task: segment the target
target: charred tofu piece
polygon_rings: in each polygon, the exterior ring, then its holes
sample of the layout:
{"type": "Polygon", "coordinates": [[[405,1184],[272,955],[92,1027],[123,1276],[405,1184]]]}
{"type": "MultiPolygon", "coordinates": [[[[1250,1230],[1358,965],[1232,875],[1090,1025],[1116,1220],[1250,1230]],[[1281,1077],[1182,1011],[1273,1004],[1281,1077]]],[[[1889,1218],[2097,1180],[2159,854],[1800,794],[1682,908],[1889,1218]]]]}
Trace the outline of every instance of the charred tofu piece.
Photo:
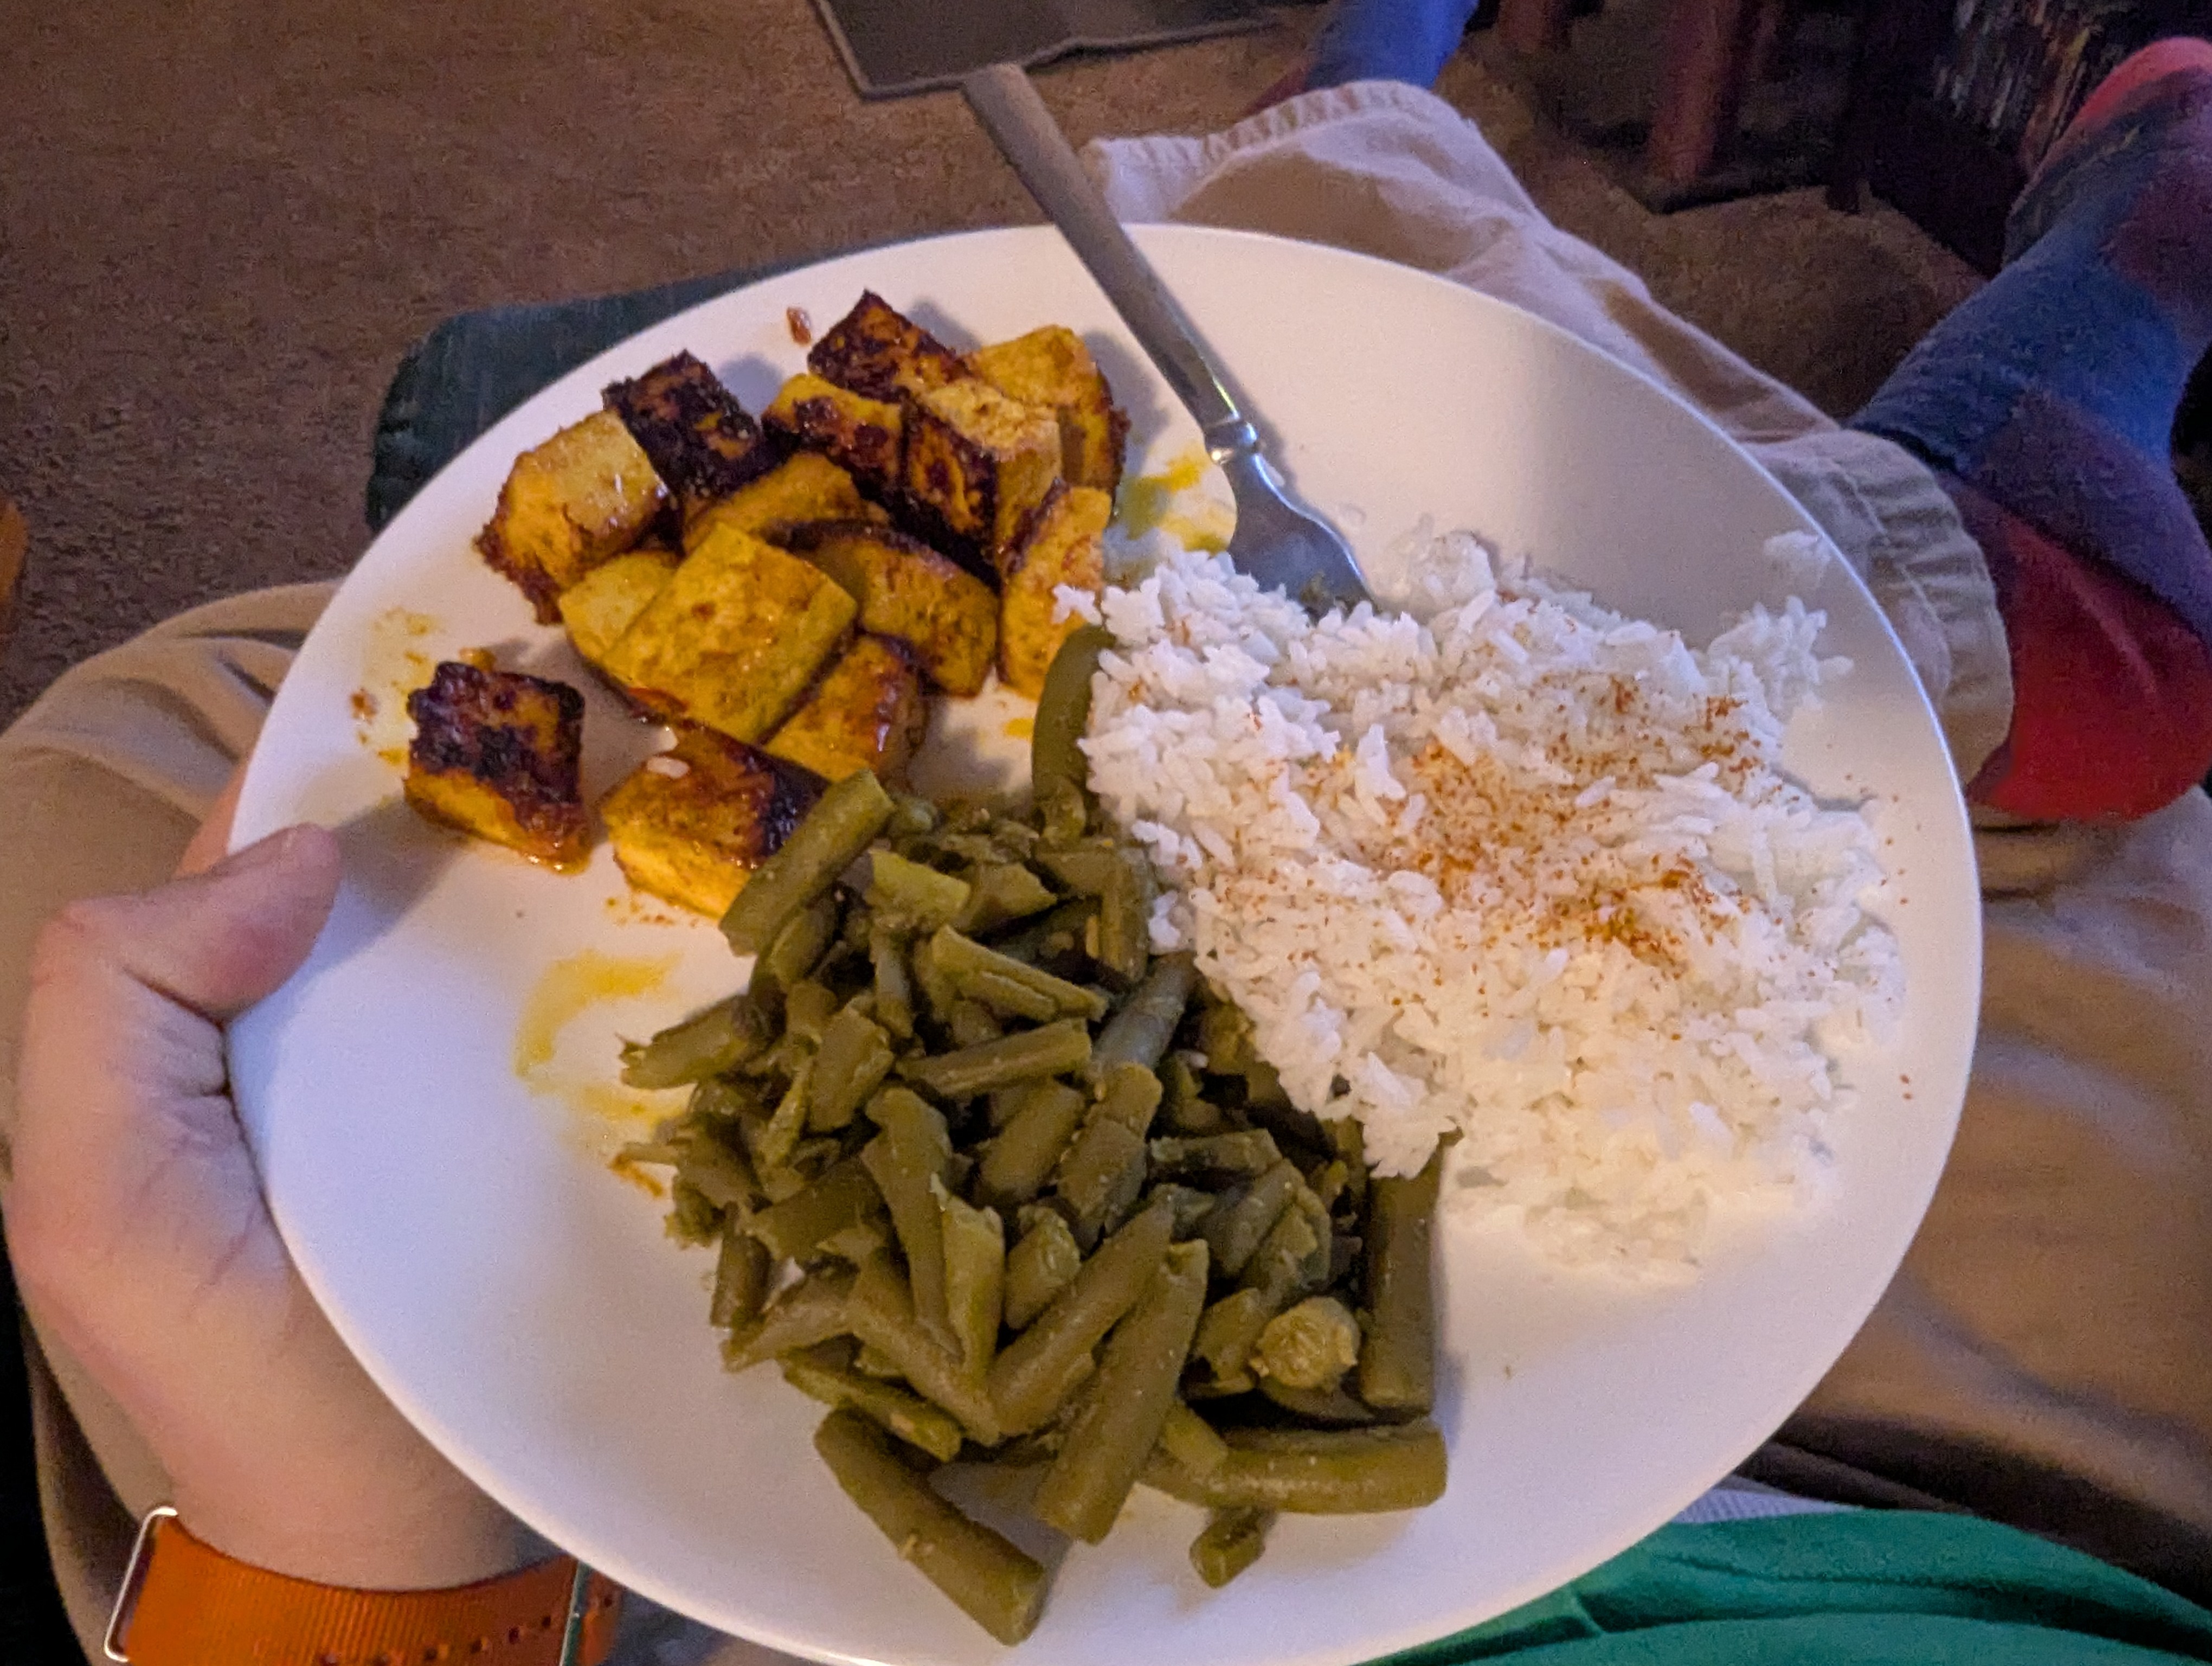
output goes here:
{"type": "Polygon", "coordinates": [[[981,690],[992,664],[998,633],[998,599],[985,583],[925,544],[890,529],[863,522],[845,521],[789,527],[781,535],[787,545],[833,579],[858,604],[860,629],[904,643],[931,680],[951,694],[969,697],[981,690]]]}
{"type": "Polygon", "coordinates": [[[787,380],[763,416],[768,429],[799,446],[823,453],[879,493],[889,494],[897,488],[902,437],[902,410],[898,404],[873,399],[836,386],[809,372],[787,380]]]}
{"type": "Polygon", "coordinates": [[[970,374],[958,356],[871,291],[865,291],[852,310],[814,344],[808,354],[808,368],[825,380],[875,399],[893,402],[902,393],[916,395],[967,378],[970,374]]]}
{"type": "Polygon", "coordinates": [[[674,551],[657,547],[635,550],[605,562],[562,593],[558,605],[561,617],[580,657],[595,667],[604,669],[609,650],[678,569],[681,558],[674,551]]]}
{"type": "Polygon", "coordinates": [[[705,505],[740,489],[773,468],[778,453],[767,441],[758,424],[708,366],[687,351],[679,353],[633,380],[616,382],[604,390],[605,406],[618,416],[677,499],[686,518],[705,505]]]}
{"type": "Polygon", "coordinates": [[[967,362],[975,373],[1000,391],[1025,403],[1052,409],[1058,417],[1062,447],[1060,472],[1070,484],[1096,488],[1111,495],[1120,484],[1128,423],[1125,413],[1115,404],[1109,385],[1081,337],[1065,326],[1048,325],[1007,342],[988,345],[969,355],[967,362]]]}
{"type": "Polygon", "coordinates": [[[667,500],[666,488],[618,417],[602,410],[568,428],[518,459],[502,488],[493,519],[477,537],[477,546],[487,562],[524,589],[542,623],[557,623],[557,596],[601,562],[635,545],[659,516],[667,500]]]}
{"type": "Polygon", "coordinates": [[[717,919],[725,913],[755,870],[777,850],[818,798],[822,785],[805,772],[713,731],[686,727],[672,751],[648,759],[601,800],[599,806],[618,863],[629,880],[641,889],[717,919]]]}
{"type": "Polygon", "coordinates": [[[763,740],[790,714],[823,666],[842,645],[859,611],[855,600],[814,565],[739,530],[720,526],[699,544],[609,651],[605,669],[640,702],[665,715],[683,718],[751,744],[763,740]]]}
{"type": "Polygon", "coordinates": [[[977,378],[927,392],[908,402],[902,483],[904,492],[955,535],[992,552],[1010,544],[1060,476],[1061,449],[1058,421],[1053,411],[1012,398],[977,378]]]}
{"type": "Polygon", "coordinates": [[[999,563],[1001,580],[998,668],[1002,681],[1017,692],[1034,699],[1042,693],[1046,672],[1063,641],[1085,623],[1079,615],[1056,620],[1058,587],[1067,585],[1097,597],[1103,590],[1102,535],[1110,517],[1113,500],[1103,490],[1060,483],[1032,518],[1017,543],[1001,553],[999,563]]]}
{"type": "Polygon", "coordinates": [[[589,828],[580,787],[583,699],[578,691],[562,683],[449,660],[436,666],[431,683],[410,693],[406,705],[417,730],[410,746],[404,795],[424,816],[514,849],[532,860],[565,871],[581,867],[588,858],[589,828]]]}
{"type": "Polygon", "coordinates": [[[864,767],[887,781],[899,781],[927,723],[927,712],[921,674],[912,654],[901,641],[864,633],[823,676],[805,699],[769,742],[765,751],[833,782],[864,767]]]}
{"type": "Polygon", "coordinates": [[[685,526],[686,550],[696,549],[714,532],[726,528],[757,535],[782,524],[829,520],[869,519],[878,513],[863,499],[850,473],[816,451],[802,451],[788,458],[769,474],[738,492],[706,508],[685,526]]]}

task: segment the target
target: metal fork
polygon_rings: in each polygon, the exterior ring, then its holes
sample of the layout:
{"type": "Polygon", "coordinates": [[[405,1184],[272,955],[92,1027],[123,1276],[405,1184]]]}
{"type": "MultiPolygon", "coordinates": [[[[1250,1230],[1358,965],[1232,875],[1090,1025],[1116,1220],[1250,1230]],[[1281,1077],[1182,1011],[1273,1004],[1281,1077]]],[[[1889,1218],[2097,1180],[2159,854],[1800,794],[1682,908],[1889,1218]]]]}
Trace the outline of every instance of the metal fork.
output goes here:
{"type": "Polygon", "coordinates": [[[1281,477],[1262,453],[1255,427],[1236,404],[1183,314],[1098,193],[1025,73],[1015,65],[1001,64],[975,71],[963,79],[963,92],[1000,152],[1069,243],[1200,427],[1207,454],[1224,471],[1234,495],[1237,519],[1228,551],[1237,566],[1268,587],[1279,587],[1317,613],[1370,599],[1348,544],[1334,526],[1289,499],[1281,477]]]}

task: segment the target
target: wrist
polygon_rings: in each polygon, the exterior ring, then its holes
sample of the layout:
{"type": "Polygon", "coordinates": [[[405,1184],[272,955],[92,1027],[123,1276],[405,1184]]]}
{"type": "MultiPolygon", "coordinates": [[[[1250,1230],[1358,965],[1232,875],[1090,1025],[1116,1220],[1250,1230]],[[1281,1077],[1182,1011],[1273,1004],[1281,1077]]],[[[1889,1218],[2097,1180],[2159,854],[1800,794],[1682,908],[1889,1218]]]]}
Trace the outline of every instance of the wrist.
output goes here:
{"type": "Polygon", "coordinates": [[[308,1495],[240,1498],[220,1489],[202,1490],[180,1483],[175,1496],[179,1520],[198,1540],[236,1561],[296,1579],[364,1590],[428,1590],[463,1585],[511,1573],[544,1554],[544,1546],[502,1509],[471,1487],[427,1489],[403,1498],[328,1499],[308,1495]]]}

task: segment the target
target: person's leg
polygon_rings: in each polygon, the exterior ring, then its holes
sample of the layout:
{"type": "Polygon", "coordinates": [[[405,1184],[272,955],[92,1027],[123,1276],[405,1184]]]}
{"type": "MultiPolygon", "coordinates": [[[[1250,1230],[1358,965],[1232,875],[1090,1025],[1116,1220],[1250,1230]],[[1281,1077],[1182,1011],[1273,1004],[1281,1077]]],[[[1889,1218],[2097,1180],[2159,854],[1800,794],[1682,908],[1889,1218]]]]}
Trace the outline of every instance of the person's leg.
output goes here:
{"type": "Polygon", "coordinates": [[[1315,89],[1372,79],[1395,80],[1426,88],[1433,83],[1460,45],[1478,0],[1335,0],[1316,35],[1304,76],[1304,88],[1315,89]]]}
{"type": "Polygon", "coordinates": [[[2063,137],[2012,214],[2005,270],[1928,336],[1852,424],[1906,447],[1939,471],[1990,560],[2008,625],[2017,705],[2011,736],[1973,786],[1977,801],[2032,820],[2129,818],[2166,804],[2212,768],[2212,553],[2172,471],[2170,436],[2186,384],[2212,341],[2212,43],[2174,40],[2131,58],[2100,88],[2063,137]]]}

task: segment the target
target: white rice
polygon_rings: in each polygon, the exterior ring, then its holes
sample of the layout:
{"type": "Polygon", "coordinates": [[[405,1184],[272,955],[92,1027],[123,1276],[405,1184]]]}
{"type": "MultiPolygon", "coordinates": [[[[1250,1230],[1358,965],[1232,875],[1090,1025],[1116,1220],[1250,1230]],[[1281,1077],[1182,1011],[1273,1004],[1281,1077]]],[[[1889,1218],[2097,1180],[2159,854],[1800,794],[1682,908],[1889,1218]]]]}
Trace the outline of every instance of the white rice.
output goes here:
{"type": "Polygon", "coordinates": [[[1102,612],[1121,648],[1103,660],[1087,750],[1096,789],[1170,881],[1152,924],[1158,950],[1194,949],[1204,973],[1254,1019],[1257,1043],[1301,1108],[1362,1120],[1370,1160],[1382,1173],[1409,1173],[1455,1128],[1454,1198],[1521,1219],[1539,1246],[1563,1260],[1650,1268],[1694,1261],[1718,1200],[1787,1198],[1826,1161],[1823,1129],[1843,1100],[1831,1054],[1893,1013],[1903,981],[1894,939],[1862,906],[1881,876],[1871,829],[1857,809],[1825,806],[1780,771],[1783,725],[1844,664],[1814,654],[1822,615],[1756,609],[1703,650],[1491,558],[1472,535],[1431,539],[1402,612],[1335,614],[1318,622],[1206,553],[1171,550],[1105,593],[1102,612]]]}

